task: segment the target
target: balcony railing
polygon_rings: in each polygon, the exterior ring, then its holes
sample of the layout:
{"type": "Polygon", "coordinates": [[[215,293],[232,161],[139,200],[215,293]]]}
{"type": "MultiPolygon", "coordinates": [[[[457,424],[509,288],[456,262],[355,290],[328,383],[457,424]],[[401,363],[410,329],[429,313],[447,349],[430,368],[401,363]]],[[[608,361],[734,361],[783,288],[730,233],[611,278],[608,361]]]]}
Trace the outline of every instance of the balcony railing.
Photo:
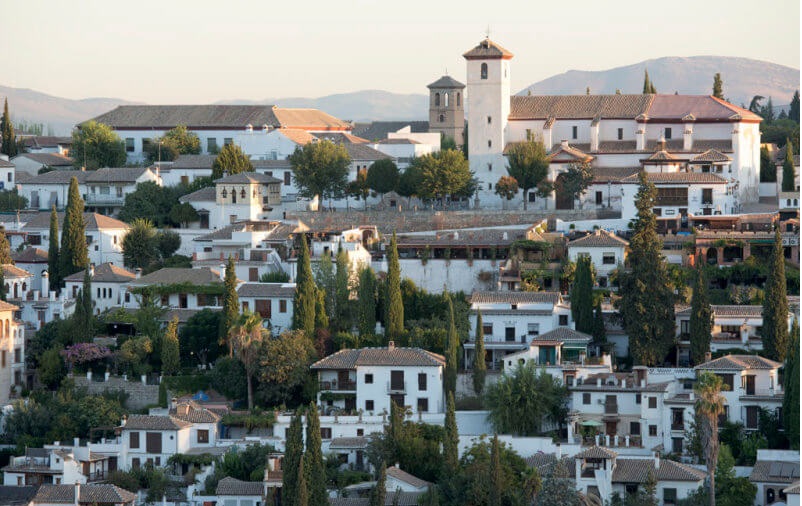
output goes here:
{"type": "Polygon", "coordinates": [[[103,471],[95,471],[97,472],[90,473],[87,477],[87,481],[91,482],[96,481],[101,481],[106,479],[106,473],[103,471]]]}
{"type": "Polygon", "coordinates": [[[109,195],[101,194],[95,194],[89,193],[86,199],[86,203],[92,205],[118,205],[122,206],[126,200],[124,196],[109,195]]]}
{"type": "Polygon", "coordinates": [[[605,403],[604,406],[604,413],[607,414],[618,414],[618,408],[617,403],[605,403]]]}
{"type": "Polygon", "coordinates": [[[406,382],[386,382],[386,390],[388,394],[393,393],[405,393],[407,390],[406,386],[406,382]]]}
{"type": "Polygon", "coordinates": [[[320,390],[329,391],[352,391],[356,390],[356,381],[323,381],[319,383],[320,390]]]}
{"type": "Polygon", "coordinates": [[[772,397],[776,395],[782,394],[782,390],[778,388],[770,389],[744,388],[740,388],[740,396],[757,396],[772,397]]]}
{"type": "Polygon", "coordinates": [[[672,422],[671,425],[671,430],[674,431],[680,431],[684,430],[684,424],[681,422],[672,422]]]}

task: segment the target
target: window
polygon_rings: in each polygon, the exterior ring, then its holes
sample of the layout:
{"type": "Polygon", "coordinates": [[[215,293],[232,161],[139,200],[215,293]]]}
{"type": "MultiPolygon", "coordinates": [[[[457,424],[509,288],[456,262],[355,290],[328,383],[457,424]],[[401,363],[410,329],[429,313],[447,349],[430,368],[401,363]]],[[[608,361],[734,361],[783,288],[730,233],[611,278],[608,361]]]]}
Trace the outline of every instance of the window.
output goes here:
{"type": "Polygon", "coordinates": [[[282,299],[283,300],[279,300],[279,313],[286,313],[287,311],[287,301],[282,299]]]}
{"type": "Polygon", "coordinates": [[[596,191],[595,194],[595,204],[598,205],[603,205],[603,193],[600,191],[596,191]]]}
{"type": "Polygon", "coordinates": [[[133,458],[132,461],[132,468],[135,469],[139,469],[141,465],[140,463],[140,459],[138,458],[133,458]]]}
{"type": "Polygon", "coordinates": [[[488,163],[487,165],[489,173],[490,172],[492,172],[493,165],[491,164],[493,163],[488,163]]]}
{"type": "Polygon", "coordinates": [[[491,124],[492,122],[492,118],[491,116],[487,116],[487,124],[491,124]]]}
{"type": "Polygon", "coordinates": [[[492,323],[490,324],[483,324],[482,334],[485,335],[492,335],[493,331],[493,327],[492,323]]]}
{"type": "Polygon", "coordinates": [[[357,431],[357,437],[361,437],[364,436],[364,429],[362,428],[358,428],[357,431]]]}
{"type": "Polygon", "coordinates": [[[456,98],[456,105],[458,108],[461,104],[461,94],[459,93],[457,93],[456,98]]]}
{"type": "Polygon", "coordinates": [[[488,190],[492,190],[492,183],[488,183],[488,190]]]}
{"type": "Polygon", "coordinates": [[[572,126],[572,139],[577,139],[578,137],[578,127],[576,126],[572,126]]]}
{"type": "Polygon", "coordinates": [[[200,443],[209,443],[209,431],[207,430],[198,430],[197,433],[197,442],[200,443]]]}
{"type": "Polygon", "coordinates": [[[444,105],[445,107],[449,107],[449,95],[448,93],[444,93],[444,105]]]}
{"type": "Polygon", "coordinates": [[[224,146],[228,145],[233,144],[233,138],[224,138],[224,146]]]}
{"type": "Polygon", "coordinates": [[[559,325],[562,326],[567,326],[568,324],[568,315],[559,315],[559,325]]]}
{"type": "Polygon", "coordinates": [[[683,448],[683,444],[684,438],[680,437],[675,437],[673,438],[672,439],[672,453],[678,454],[682,454],[683,448]]]}
{"type": "Polygon", "coordinates": [[[486,63],[482,63],[481,66],[480,72],[481,76],[480,76],[482,80],[484,80],[488,79],[488,66],[486,63]]]}
{"type": "Polygon", "coordinates": [[[713,192],[712,188],[709,189],[707,188],[703,189],[702,190],[702,204],[705,205],[712,205],[713,201],[713,192]]]}
{"type": "Polygon", "coordinates": [[[591,394],[589,393],[583,393],[583,405],[587,405],[591,404],[591,394]]]}
{"type": "Polygon", "coordinates": [[[528,200],[531,204],[532,203],[536,201],[536,192],[532,191],[530,191],[528,195],[528,200]]]}
{"type": "Polygon", "coordinates": [[[488,140],[487,142],[488,148],[491,148],[492,146],[492,140],[488,140]]]}
{"type": "Polygon", "coordinates": [[[758,429],[758,414],[759,406],[746,406],[746,414],[745,427],[748,429],[758,429]]]}
{"type": "Polygon", "coordinates": [[[143,138],[142,141],[142,151],[145,152],[147,151],[151,143],[151,139],[149,138],[143,138]]]}
{"type": "Polygon", "coordinates": [[[623,128],[618,128],[617,131],[617,139],[619,140],[623,140],[623,128]]]}
{"type": "Polygon", "coordinates": [[[140,448],[139,447],[139,432],[131,432],[129,435],[129,448],[136,449],[140,448]]]}
{"type": "Polygon", "coordinates": [[[663,500],[664,504],[674,504],[677,500],[677,492],[675,488],[663,488],[663,500]]]}
{"type": "Polygon", "coordinates": [[[22,361],[22,350],[19,348],[15,348],[14,353],[14,362],[17,363],[21,363],[22,361]]]}
{"type": "Polygon", "coordinates": [[[133,138],[126,138],[125,140],[125,144],[126,152],[134,152],[135,150],[135,139],[133,138]]]}
{"type": "Polygon", "coordinates": [[[657,426],[655,425],[649,425],[649,436],[653,437],[657,436],[657,426]]]}
{"type": "Polygon", "coordinates": [[[508,342],[514,342],[515,340],[515,327],[506,327],[505,330],[505,341],[508,342]]]}
{"type": "Polygon", "coordinates": [[[439,117],[439,121],[440,123],[444,123],[445,122],[445,118],[444,114],[440,114],[439,117]]]}
{"type": "Polygon", "coordinates": [[[602,263],[605,265],[614,265],[615,263],[615,253],[607,252],[603,254],[602,263]]]}
{"type": "Polygon", "coordinates": [[[527,326],[527,334],[530,336],[538,336],[539,334],[539,323],[528,323],[527,326]]]}
{"type": "Polygon", "coordinates": [[[151,453],[155,454],[162,453],[162,434],[159,432],[146,432],[146,449],[147,453],[151,453]]]}
{"type": "Polygon", "coordinates": [[[374,411],[374,401],[372,400],[366,400],[365,403],[365,411],[369,411],[370,412],[374,411]]]}
{"type": "Polygon", "coordinates": [[[689,320],[681,320],[680,323],[680,331],[681,335],[684,334],[689,334],[689,320]]]}
{"type": "Polygon", "coordinates": [[[332,429],[329,427],[321,427],[320,430],[321,439],[332,439],[332,429]]]}
{"type": "Polygon", "coordinates": [[[207,138],[207,153],[215,153],[218,151],[217,142],[216,138],[207,138]]]}
{"type": "Polygon", "coordinates": [[[664,137],[667,141],[668,140],[672,138],[672,128],[670,127],[666,127],[664,130],[664,137]]]}
{"type": "Polygon", "coordinates": [[[641,429],[640,422],[630,422],[630,427],[629,431],[630,435],[632,435],[639,436],[641,432],[640,429],[641,429]]]}
{"type": "Polygon", "coordinates": [[[440,95],[439,93],[435,93],[434,98],[434,105],[436,106],[440,106],[440,95]]]}
{"type": "Polygon", "coordinates": [[[418,390],[421,391],[426,391],[427,389],[427,375],[424,373],[419,373],[418,376],[418,390]]]}
{"type": "Polygon", "coordinates": [[[428,398],[418,398],[417,401],[417,411],[420,412],[428,412],[428,398]]]}
{"type": "MultiPolygon", "coordinates": [[[[723,374],[719,375],[722,378],[723,384],[727,386],[726,390],[731,391],[733,391],[734,387],[734,375],[732,374],[723,374]]],[[[724,390],[723,387],[722,390],[724,390]]]]}
{"type": "Polygon", "coordinates": [[[284,174],[284,185],[287,186],[291,185],[291,172],[289,171],[285,171],[284,174]]]}
{"type": "Polygon", "coordinates": [[[364,380],[365,384],[372,384],[373,382],[373,374],[365,374],[364,380]]]}
{"type": "Polygon", "coordinates": [[[648,398],[648,403],[649,409],[656,409],[657,407],[657,398],[656,396],[652,396],[648,398]]]}

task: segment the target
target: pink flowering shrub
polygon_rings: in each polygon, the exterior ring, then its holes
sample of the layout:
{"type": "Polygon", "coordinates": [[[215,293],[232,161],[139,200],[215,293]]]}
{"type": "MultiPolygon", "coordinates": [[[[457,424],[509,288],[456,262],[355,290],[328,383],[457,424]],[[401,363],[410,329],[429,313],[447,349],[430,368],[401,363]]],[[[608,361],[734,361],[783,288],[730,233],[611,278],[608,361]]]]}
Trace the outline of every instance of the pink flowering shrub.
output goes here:
{"type": "Polygon", "coordinates": [[[77,365],[97,361],[111,356],[110,350],[106,347],[91,343],[77,343],[67,347],[60,352],[66,362],[72,365],[77,365]]]}

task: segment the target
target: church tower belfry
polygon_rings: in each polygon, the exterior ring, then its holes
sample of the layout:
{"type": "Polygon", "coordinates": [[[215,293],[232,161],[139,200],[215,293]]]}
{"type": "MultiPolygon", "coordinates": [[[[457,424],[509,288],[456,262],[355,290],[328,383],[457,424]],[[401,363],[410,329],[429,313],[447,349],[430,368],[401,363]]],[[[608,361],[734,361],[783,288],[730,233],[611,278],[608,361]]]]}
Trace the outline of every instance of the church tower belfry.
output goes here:
{"type": "Polygon", "coordinates": [[[430,94],[429,119],[429,132],[437,132],[446,137],[453,139],[457,146],[461,147],[464,143],[464,127],[465,123],[464,104],[464,91],[465,85],[445,74],[439,79],[427,86],[430,94]]]}

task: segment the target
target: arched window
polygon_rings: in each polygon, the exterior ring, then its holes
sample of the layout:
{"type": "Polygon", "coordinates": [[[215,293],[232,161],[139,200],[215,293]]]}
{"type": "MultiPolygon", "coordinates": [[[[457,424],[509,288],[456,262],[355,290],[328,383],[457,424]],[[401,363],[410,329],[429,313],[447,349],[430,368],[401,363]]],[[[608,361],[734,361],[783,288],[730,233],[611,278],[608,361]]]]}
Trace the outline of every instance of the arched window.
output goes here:
{"type": "Polygon", "coordinates": [[[446,93],[444,95],[444,106],[447,107],[449,106],[449,95],[450,94],[446,93]]]}
{"type": "Polygon", "coordinates": [[[440,115],[439,116],[439,122],[442,123],[445,121],[445,118],[443,114],[442,114],[440,115]]]}
{"type": "Polygon", "coordinates": [[[774,502],[775,502],[775,492],[773,488],[768,488],[766,491],[766,504],[770,504],[774,502]]]}
{"type": "Polygon", "coordinates": [[[247,198],[246,197],[246,192],[244,188],[242,190],[241,188],[240,197],[243,199],[247,198]]]}
{"type": "Polygon", "coordinates": [[[461,104],[461,94],[459,93],[457,93],[456,98],[456,105],[458,108],[461,104]]]}
{"type": "Polygon", "coordinates": [[[434,105],[436,106],[440,106],[440,95],[439,93],[435,93],[434,100],[434,105]]]}
{"type": "Polygon", "coordinates": [[[481,79],[486,80],[488,77],[488,67],[486,63],[482,63],[481,66],[481,79]]]}
{"type": "Polygon", "coordinates": [[[227,190],[224,188],[221,193],[221,195],[223,199],[227,198],[228,194],[227,190]]]}

